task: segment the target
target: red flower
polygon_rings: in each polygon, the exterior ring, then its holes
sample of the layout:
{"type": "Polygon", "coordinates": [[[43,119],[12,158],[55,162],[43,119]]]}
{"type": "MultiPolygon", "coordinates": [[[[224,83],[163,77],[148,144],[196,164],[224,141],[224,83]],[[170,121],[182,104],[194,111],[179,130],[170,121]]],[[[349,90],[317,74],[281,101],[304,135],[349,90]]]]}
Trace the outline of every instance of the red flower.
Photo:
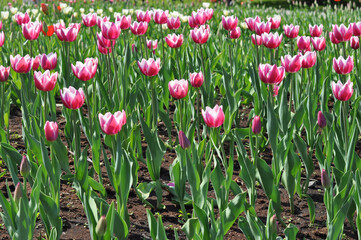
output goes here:
{"type": "Polygon", "coordinates": [[[48,12],[48,4],[42,3],[41,4],[41,8],[45,15],[46,14],[47,16],[48,12]]]}
{"type": "Polygon", "coordinates": [[[53,25],[47,26],[47,32],[44,31],[44,26],[43,24],[42,33],[45,35],[43,36],[47,36],[49,37],[53,35],[54,33],[54,27],[53,25]]]}

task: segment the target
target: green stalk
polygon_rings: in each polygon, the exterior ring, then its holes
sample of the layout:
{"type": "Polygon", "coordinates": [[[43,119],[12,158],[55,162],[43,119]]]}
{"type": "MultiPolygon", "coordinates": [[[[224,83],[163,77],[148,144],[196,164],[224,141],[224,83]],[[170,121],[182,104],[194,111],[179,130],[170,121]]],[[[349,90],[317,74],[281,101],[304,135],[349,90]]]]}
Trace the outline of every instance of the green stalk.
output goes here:
{"type": "Polygon", "coordinates": [[[78,129],[79,127],[76,122],[77,118],[77,114],[76,110],[70,110],[72,111],[73,129],[74,139],[75,143],[74,156],[74,162],[75,168],[77,171],[77,166],[78,160],[80,156],[80,141],[80,136],[78,136],[78,129]]]}
{"type": "Polygon", "coordinates": [[[47,119],[47,111],[48,113],[47,108],[47,96],[46,98],[47,92],[43,92],[43,99],[44,103],[43,101],[44,106],[43,115],[43,122],[44,126],[43,124],[44,127],[47,119]]]}
{"type": "Polygon", "coordinates": [[[85,89],[84,91],[87,104],[88,115],[89,123],[90,133],[94,133],[92,131],[92,120],[91,113],[90,100],[89,96],[88,89],[89,84],[87,80],[85,84],[85,89]]]}
{"type": "Polygon", "coordinates": [[[230,70],[231,84],[232,88],[234,83],[233,80],[233,76],[232,61],[232,48],[231,50],[232,44],[232,39],[229,45],[229,56],[230,70]]]}
{"type": "Polygon", "coordinates": [[[164,40],[163,33],[162,24],[160,24],[161,35],[162,45],[162,64],[164,65],[165,58],[164,47],[164,40]]]}
{"type": "Polygon", "coordinates": [[[110,57],[108,53],[106,56],[105,54],[106,64],[106,65],[108,69],[108,75],[107,73],[108,81],[108,86],[109,96],[112,96],[112,85],[111,72],[110,57]]]}
{"type": "MultiPolygon", "coordinates": [[[[203,75],[205,79],[206,74],[205,65],[203,54],[202,44],[199,44],[200,48],[200,53],[201,57],[203,74],[203,75]]],[[[206,79],[203,80],[206,81],[206,79]]]]}
{"type": "Polygon", "coordinates": [[[118,98],[119,104],[119,106],[121,102],[120,91],[119,80],[118,76],[117,65],[114,52],[114,46],[113,48],[112,43],[111,45],[112,55],[114,67],[115,75],[115,79],[116,77],[115,81],[117,85],[118,98]]]}
{"type": "Polygon", "coordinates": [[[179,52],[180,50],[176,48],[175,51],[176,52],[177,64],[179,76],[179,80],[180,79],[182,78],[180,64],[179,56],[179,52]]]}
{"type": "Polygon", "coordinates": [[[200,139],[200,91],[198,87],[197,92],[197,100],[196,98],[197,104],[196,117],[197,125],[196,123],[197,127],[197,136],[198,142],[202,141],[200,139]]]}
{"type": "MultiPolygon", "coordinates": [[[[70,47],[70,43],[68,42],[66,42],[65,45],[66,45],[67,57],[67,66],[70,66],[70,55],[69,51],[70,47]]],[[[70,76],[70,72],[68,67],[66,67],[67,71],[66,69],[66,77],[64,83],[65,86],[63,87],[67,87],[67,81],[69,80],[70,76]]]]}
{"type": "MultiPolygon", "coordinates": [[[[154,83],[152,79],[150,81],[151,86],[152,100],[151,99],[152,103],[152,111],[153,119],[152,123],[153,127],[153,130],[156,130],[157,126],[157,99],[154,83]]],[[[146,76],[145,78],[147,78],[146,76]]]]}
{"type": "MultiPolygon", "coordinates": [[[[148,53],[146,40],[146,36],[144,33],[143,37],[144,43],[145,55],[148,60],[148,53]]],[[[164,62],[163,63],[164,65],[164,62]]]]}
{"type": "Polygon", "coordinates": [[[2,112],[1,121],[1,127],[4,128],[5,128],[5,111],[4,107],[5,97],[5,88],[4,84],[6,83],[0,83],[1,93],[1,114],[2,112]]]}
{"type": "MultiPolygon", "coordinates": [[[[348,138],[347,129],[348,131],[347,124],[347,120],[348,110],[347,101],[343,101],[342,104],[341,108],[343,120],[343,126],[344,144],[344,149],[345,153],[344,157],[346,162],[348,153],[348,138]]],[[[345,170],[347,171],[351,169],[349,168],[352,168],[352,166],[348,164],[345,165],[349,167],[345,170]]]]}

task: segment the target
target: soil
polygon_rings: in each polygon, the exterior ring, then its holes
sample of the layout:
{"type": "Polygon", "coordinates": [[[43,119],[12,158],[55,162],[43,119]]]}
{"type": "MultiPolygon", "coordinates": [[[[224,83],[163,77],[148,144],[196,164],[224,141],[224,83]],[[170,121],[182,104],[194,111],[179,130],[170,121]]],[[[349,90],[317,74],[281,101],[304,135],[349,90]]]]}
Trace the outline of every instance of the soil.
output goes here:
{"type": "MultiPolygon", "coordinates": [[[[327,216],[325,207],[323,203],[323,189],[321,185],[319,167],[316,159],[314,159],[315,170],[311,178],[313,184],[309,189],[308,193],[315,203],[316,217],[314,225],[310,225],[308,207],[306,199],[302,199],[297,196],[294,197],[295,209],[294,214],[291,214],[287,192],[281,185],[279,190],[281,194],[282,207],[283,207],[282,217],[286,224],[291,223],[297,226],[299,230],[297,235],[297,239],[325,239],[327,235],[327,229],[326,224],[327,216]]],[[[90,234],[87,225],[87,219],[81,203],[70,183],[61,180],[60,214],[63,221],[63,232],[60,239],[90,239],[90,234]]],[[[131,224],[129,239],[151,239],[150,237],[146,212],[147,207],[139,200],[133,189],[132,189],[129,196],[128,206],[131,224]]],[[[162,215],[162,219],[169,239],[174,239],[174,229],[178,229],[179,239],[185,239],[185,234],[180,230],[184,222],[180,216],[179,207],[172,200],[171,194],[167,191],[163,191],[163,199],[162,204],[166,207],[162,210],[156,210],[162,215]]],[[[21,134],[21,111],[12,105],[10,117],[10,144],[14,147],[22,154],[26,151],[21,134]]],[[[269,200],[260,186],[257,187],[258,196],[256,202],[256,210],[258,215],[264,223],[266,220],[269,200]]],[[[166,184],[170,182],[169,168],[176,156],[175,152],[168,149],[165,156],[162,166],[161,177],[161,181],[166,184]]],[[[237,220],[225,237],[225,239],[246,239],[242,232],[238,227],[237,220]]],[[[139,162],[139,183],[151,181],[147,167],[141,162],[139,162]]],[[[7,181],[12,191],[14,190],[14,185],[8,171],[0,180],[0,189],[5,195],[7,181]]],[[[45,231],[39,216],[37,221],[34,238],[45,237],[45,231]]],[[[104,182],[109,201],[115,201],[115,191],[105,177],[104,182]]],[[[240,127],[248,127],[248,114],[251,108],[242,109],[240,127]]],[[[345,239],[357,239],[357,237],[351,229],[350,225],[346,222],[344,230],[345,239]]],[[[235,160],[234,173],[233,177],[242,188],[245,189],[245,185],[239,177],[239,165],[235,160]]],[[[260,156],[270,164],[272,157],[271,148],[267,148],[260,156]]],[[[168,139],[164,124],[160,122],[159,127],[159,133],[163,141],[169,140],[168,139]]],[[[2,223],[0,226],[0,239],[10,239],[5,227],[2,223]]],[[[64,129],[65,120],[61,115],[58,108],[58,117],[59,129],[64,129]]],[[[156,203],[156,198],[153,193],[148,200],[152,203],[156,203]]],[[[284,237],[283,233],[284,229],[279,225],[278,230],[279,235],[284,237]]],[[[359,155],[361,151],[361,142],[358,142],[356,149],[359,155]]],[[[87,144],[85,136],[82,136],[82,144],[85,146],[87,144]]],[[[174,142],[177,135],[174,130],[171,137],[174,142]]],[[[73,168],[72,156],[69,154],[70,167],[73,168]]],[[[0,172],[6,171],[6,165],[0,166],[0,172]]],[[[64,133],[61,131],[60,135],[65,144],[64,133]]],[[[106,171],[103,163],[102,172],[106,177],[106,171]]],[[[143,142],[142,146],[145,150],[147,144],[143,142]]],[[[210,191],[210,196],[214,195],[213,191],[210,191]]],[[[187,211],[191,214],[191,207],[187,211]]],[[[247,139],[245,143],[247,146],[247,139]]]]}

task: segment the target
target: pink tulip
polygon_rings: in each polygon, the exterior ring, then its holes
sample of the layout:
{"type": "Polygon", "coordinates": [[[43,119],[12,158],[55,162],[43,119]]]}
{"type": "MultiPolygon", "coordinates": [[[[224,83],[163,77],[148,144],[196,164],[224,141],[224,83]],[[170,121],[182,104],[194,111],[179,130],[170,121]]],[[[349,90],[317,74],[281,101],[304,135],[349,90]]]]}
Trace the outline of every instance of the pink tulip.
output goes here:
{"type": "Polygon", "coordinates": [[[4,82],[8,80],[10,71],[10,67],[8,67],[0,66],[0,82],[4,82]]]}
{"type": "Polygon", "coordinates": [[[268,22],[272,23],[271,24],[271,29],[278,29],[280,26],[281,21],[281,17],[280,16],[276,16],[272,18],[271,16],[268,20],[268,22]]]}
{"type": "Polygon", "coordinates": [[[198,26],[195,21],[193,17],[191,16],[189,16],[188,19],[189,26],[192,28],[197,28],[198,26]]]}
{"type": "Polygon", "coordinates": [[[240,27],[236,27],[236,28],[230,31],[230,38],[233,39],[238,39],[240,37],[241,33],[240,27]]]}
{"type": "Polygon", "coordinates": [[[54,30],[55,34],[57,30],[60,29],[65,29],[66,27],[64,22],[59,22],[55,24],[53,24],[54,30]]]}
{"type": "Polygon", "coordinates": [[[34,80],[36,88],[42,91],[47,91],[45,92],[51,91],[53,90],[56,84],[58,74],[57,72],[53,73],[50,76],[50,72],[51,71],[47,70],[43,73],[35,71],[34,72],[34,80]]]}
{"type": "Polygon", "coordinates": [[[292,57],[291,55],[286,55],[285,57],[281,57],[281,64],[285,69],[286,72],[290,73],[294,73],[298,72],[301,68],[301,58],[299,54],[296,55],[292,57]]]}
{"type": "Polygon", "coordinates": [[[204,81],[204,78],[202,72],[196,73],[198,72],[193,72],[195,73],[190,73],[190,82],[192,86],[193,87],[197,88],[201,87],[204,81]]]}
{"type": "Polygon", "coordinates": [[[40,56],[40,63],[41,67],[45,70],[52,70],[56,67],[57,63],[57,54],[55,53],[49,53],[47,56],[45,53],[40,56]]]}
{"type": "Polygon", "coordinates": [[[177,35],[174,33],[172,34],[168,34],[165,38],[165,40],[169,47],[174,48],[178,48],[182,45],[183,41],[183,34],[177,35]]]}
{"type": "Polygon", "coordinates": [[[277,48],[280,44],[282,40],[283,35],[282,34],[280,35],[276,32],[275,34],[271,33],[264,33],[261,35],[262,39],[263,45],[268,48],[271,49],[277,48]]]}
{"type": "Polygon", "coordinates": [[[0,32],[0,47],[2,47],[3,46],[5,41],[5,37],[4,32],[0,32]]]}
{"type": "Polygon", "coordinates": [[[191,144],[190,143],[189,139],[186,136],[184,132],[180,130],[178,136],[180,146],[184,149],[185,149],[189,148],[191,144]]]}
{"type": "Polygon", "coordinates": [[[295,26],[292,24],[288,25],[284,25],[283,27],[285,34],[287,37],[292,39],[297,37],[299,33],[299,26],[297,25],[295,26]]]}
{"type": "Polygon", "coordinates": [[[210,32],[209,26],[207,25],[205,26],[203,25],[198,28],[191,30],[191,36],[194,42],[198,44],[203,44],[207,42],[210,32]]]}
{"type": "Polygon", "coordinates": [[[23,24],[25,24],[29,22],[30,20],[30,18],[27,12],[24,13],[26,14],[24,14],[20,12],[14,15],[14,16],[17,23],[17,24],[21,26],[23,24]]]}
{"type": "Polygon", "coordinates": [[[141,62],[138,61],[137,63],[140,70],[144,75],[152,77],[153,76],[157,75],[160,69],[160,60],[159,58],[155,60],[151,58],[147,60],[143,59],[142,60],[141,62]]]}
{"type": "Polygon", "coordinates": [[[261,36],[264,33],[269,33],[271,29],[271,23],[269,22],[266,23],[262,22],[256,22],[255,25],[255,32],[256,34],[261,36]]]}
{"type": "Polygon", "coordinates": [[[351,48],[355,49],[356,51],[359,47],[359,37],[355,36],[353,36],[352,38],[351,36],[350,43],[351,48]]]}
{"type": "Polygon", "coordinates": [[[252,124],[252,132],[255,134],[259,134],[261,131],[262,127],[260,119],[260,118],[261,117],[256,115],[253,119],[252,124]]]}
{"type": "Polygon", "coordinates": [[[132,23],[130,27],[131,31],[134,35],[144,35],[146,32],[148,28],[148,23],[146,22],[141,22],[139,23],[135,21],[135,22],[132,23]]]}
{"type": "Polygon", "coordinates": [[[339,42],[344,42],[349,41],[353,33],[353,29],[351,24],[347,27],[343,24],[339,25],[341,26],[335,25],[334,24],[332,29],[335,37],[339,42]]]}
{"type": "Polygon", "coordinates": [[[333,67],[336,73],[344,75],[349,73],[353,70],[354,66],[354,61],[353,56],[347,56],[349,57],[345,60],[341,55],[338,59],[334,58],[333,59],[333,67]]]}
{"type": "Polygon", "coordinates": [[[173,98],[177,99],[181,99],[183,98],[187,95],[188,91],[188,81],[187,81],[183,79],[179,80],[173,80],[169,82],[168,86],[170,94],[173,98]]]}
{"type": "Polygon", "coordinates": [[[100,43],[98,39],[97,44],[97,45],[99,52],[105,55],[108,55],[106,54],[111,53],[111,48],[104,48],[100,43]]]}
{"type": "Polygon", "coordinates": [[[220,106],[216,105],[213,109],[207,106],[205,111],[203,108],[202,111],[202,115],[205,122],[207,126],[212,128],[216,128],[222,125],[224,121],[225,117],[222,107],[223,106],[220,106]]]}
{"type": "Polygon", "coordinates": [[[352,27],[353,31],[353,35],[356,36],[361,36],[361,20],[360,22],[355,23],[354,22],[352,27]]]}
{"type": "Polygon", "coordinates": [[[45,136],[46,140],[50,142],[56,141],[58,137],[58,124],[56,122],[46,121],[44,128],[45,136]]]}
{"type": "Polygon", "coordinates": [[[82,15],[83,24],[87,27],[92,27],[96,25],[97,25],[97,14],[95,13],[91,13],[82,15]]]}
{"type": "Polygon", "coordinates": [[[104,115],[100,113],[99,114],[98,116],[100,125],[103,132],[108,135],[115,135],[122,130],[122,126],[126,124],[126,115],[124,110],[121,111],[118,111],[114,113],[114,115],[109,112],[108,112],[104,115]]]}
{"type": "Polygon", "coordinates": [[[103,18],[99,16],[97,18],[97,25],[100,30],[101,28],[101,26],[103,22],[109,22],[110,19],[111,18],[106,16],[104,17],[103,18]]]}
{"type": "Polygon", "coordinates": [[[70,24],[68,28],[65,28],[57,29],[56,34],[60,41],[71,42],[75,41],[80,30],[81,25],[79,24],[70,24]]]}
{"type": "Polygon", "coordinates": [[[302,57],[301,55],[301,60],[302,68],[310,68],[314,66],[316,62],[317,58],[316,52],[314,51],[310,51],[306,52],[302,57]]]}
{"type": "Polygon", "coordinates": [[[297,44],[299,51],[303,51],[305,50],[307,51],[310,47],[310,37],[302,36],[297,38],[297,44]]]}
{"type": "Polygon", "coordinates": [[[0,31],[2,29],[3,25],[2,21],[0,21],[0,31]]]}
{"type": "Polygon", "coordinates": [[[153,18],[155,23],[160,24],[166,24],[168,19],[168,15],[169,11],[167,9],[166,11],[160,10],[156,10],[154,13],[153,18]]]}
{"type": "Polygon", "coordinates": [[[328,174],[325,169],[322,169],[321,172],[321,183],[322,187],[326,188],[326,189],[330,188],[331,184],[330,182],[330,178],[328,174]]]}
{"type": "Polygon", "coordinates": [[[120,22],[120,29],[125,30],[130,28],[131,22],[131,15],[127,15],[129,16],[117,16],[117,21],[120,22]]]}
{"type": "Polygon", "coordinates": [[[227,16],[229,17],[222,16],[222,24],[224,29],[228,31],[230,31],[236,28],[238,23],[238,18],[234,16],[227,16]]]}
{"type": "Polygon", "coordinates": [[[337,40],[333,32],[329,32],[329,36],[330,40],[333,44],[338,44],[341,42],[337,40]]]}
{"type": "Polygon", "coordinates": [[[257,18],[246,18],[245,21],[249,30],[254,31],[255,31],[255,26],[257,22],[260,23],[261,21],[260,17],[258,16],[255,17],[257,18]]]}
{"type": "Polygon", "coordinates": [[[347,84],[342,84],[341,80],[340,82],[339,80],[336,84],[333,80],[331,84],[333,93],[336,99],[340,100],[341,101],[346,101],[350,99],[353,93],[353,83],[349,80],[345,83],[347,84]]]}
{"type": "Polygon", "coordinates": [[[121,31],[120,26],[120,22],[103,22],[101,25],[101,31],[104,38],[111,40],[116,40],[119,36],[121,31]]]}
{"type": "Polygon", "coordinates": [[[18,73],[27,73],[32,69],[32,65],[33,63],[32,58],[28,55],[24,56],[26,57],[21,57],[19,54],[14,57],[11,54],[10,58],[11,66],[14,71],[18,73]]]}
{"type": "Polygon", "coordinates": [[[198,10],[197,12],[192,11],[192,18],[193,18],[196,25],[204,25],[206,23],[207,19],[207,17],[203,9],[203,12],[202,10],[198,10]]]}
{"type": "Polygon", "coordinates": [[[144,12],[140,10],[141,11],[137,11],[136,15],[138,23],[139,22],[145,22],[149,23],[151,20],[152,16],[152,12],[148,11],[148,10],[145,12],[144,12]]]}
{"type": "Polygon", "coordinates": [[[36,22],[29,22],[25,24],[22,25],[22,32],[24,36],[27,40],[36,40],[39,36],[40,33],[42,29],[42,23],[38,21],[34,21],[36,22]]]}
{"type": "Polygon", "coordinates": [[[274,85],[273,88],[273,97],[279,96],[278,95],[280,86],[278,85],[274,85]]]}
{"type": "Polygon", "coordinates": [[[61,90],[60,91],[60,96],[63,103],[66,108],[73,109],[78,109],[83,105],[85,100],[85,96],[83,91],[81,87],[77,91],[74,87],[70,86],[69,88],[64,88],[61,90]]]}
{"type": "Polygon", "coordinates": [[[204,10],[204,13],[206,17],[207,21],[211,20],[213,16],[214,10],[209,8],[208,8],[204,10]]]}
{"type": "Polygon", "coordinates": [[[259,76],[262,82],[266,83],[267,84],[277,84],[281,83],[284,78],[285,74],[285,70],[284,67],[277,67],[277,65],[264,64],[260,64],[259,67],[259,76]]]}
{"type": "Polygon", "coordinates": [[[326,119],[321,110],[320,112],[319,110],[317,118],[318,125],[321,129],[322,128],[326,127],[327,124],[326,119]]]}
{"type": "Polygon", "coordinates": [[[258,46],[259,46],[263,44],[262,37],[255,34],[252,34],[251,39],[253,44],[256,45],[256,42],[258,46]]]}
{"type": "Polygon", "coordinates": [[[180,26],[180,21],[179,17],[175,18],[176,17],[171,17],[167,19],[167,25],[168,29],[173,30],[178,29],[180,26]]]}
{"type": "Polygon", "coordinates": [[[313,46],[314,50],[319,51],[323,51],[325,49],[326,45],[326,41],[324,37],[313,37],[315,38],[311,38],[311,39],[313,46]]]}
{"type": "Polygon", "coordinates": [[[322,33],[323,29],[323,25],[322,24],[318,26],[318,25],[311,26],[313,25],[309,24],[309,31],[311,36],[314,37],[320,37],[322,33]]]}
{"type": "Polygon", "coordinates": [[[71,66],[72,70],[74,74],[79,80],[83,81],[87,81],[91,79],[95,76],[97,70],[98,60],[97,58],[93,59],[94,58],[87,58],[84,63],[77,61],[75,67],[72,63],[71,66]]]}
{"type": "Polygon", "coordinates": [[[34,57],[36,58],[32,58],[32,69],[34,70],[38,70],[38,69],[40,65],[40,63],[41,55],[37,55],[37,56],[34,57]]]}
{"type": "Polygon", "coordinates": [[[158,41],[156,40],[151,41],[153,40],[148,40],[146,41],[147,47],[148,49],[153,50],[157,49],[158,43],[158,41]]]}
{"type": "Polygon", "coordinates": [[[97,33],[97,42],[99,42],[100,46],[104,48],[111,48],[111,43],[112,41],[112,46],[113,48],[115,44],[115,40],[113,41],[107,39],[103,37],[102,33],[100,32],[101,33],[97,33]]]}

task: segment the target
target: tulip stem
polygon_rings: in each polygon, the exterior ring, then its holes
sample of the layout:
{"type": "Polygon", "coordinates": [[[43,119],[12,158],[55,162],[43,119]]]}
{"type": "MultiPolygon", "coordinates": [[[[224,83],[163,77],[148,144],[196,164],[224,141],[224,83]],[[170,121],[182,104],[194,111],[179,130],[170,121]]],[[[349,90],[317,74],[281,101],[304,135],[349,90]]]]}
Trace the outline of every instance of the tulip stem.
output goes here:
{"type": "Polygon", "coordinates": [[[178,131],[183,130],[182,125],[183,121],[182,116],[183,112],[182,114],[182,103],[181,99],[179,99],[178,104],[178,113],[180,117],[179,129],[180,130],[178,131]]]}
{"type": "Polygon", "coordinates": [[[196,113],[197,129],[197,139],[199,143],[200,141],[200,91],[198,87],[197,92],[197,108],[196,113]]]}
{"type": "Polygon", "coordinates": [[[182,78],[180,65],[179,54],[180,50],[176,48],[175,50],[176,52],[177,64],[179,75],[179,79],[181,79],[182,78]]]}
{"type": "Polygon", "coordinates": [[[108,81],[108,86],[109,96],[111,96],[112,90],[111,72],[110,60],[108,59],[110,58],[109,55],[110,54],[107,54],[105,55],[106,65],[108,69],[108,75],[107,73],[108,81]]]}
{"type": "Polygon", "coordinates": [[[5,111],[4,107],[5,95],[4,97],[5,93],[5,89],[4,91],[5,85],[4,87],[5,83],[4,82],[2,83],[0,83],[1,93],[1,116],[2,114],[1,119],[1,127],[4,128],[5,128],[5,111]]]}
{"type": "Polygon", "coordinates": [[[163,33],[162,24],[160,24],[161,35],[162,45],[162,56],[163,60],[162,58],[162,64],[164,65],[165,54],[164,51],[164,40],[163,33]]]}
{"type": "MultiPolygon", "coordinates": [[[[206,74],[205,65],[203,55],[203,51],[202,44],[199,44],[200,48],[200,52],[202,64],[204,78],[205,78],[206,74]]],[[[206,80],[206,79],[203,80],[207,81],[206,80]]]]}
{"type": "Polygon", "coordinates": [[[65,86],[63,87],[67,87],[66,81],[68,81],[70,76],[70,70],[69,72],[70,62],[70,55],[69,51],[70,47],[70,43],[69,42],[65,42],[67,54],[67,66],[69,67],[66,67],[67,71],[66,69],[66,74],[67,74],[65,79],[64,82],[65,86]]]}
{"type": "Polygon", "coordinates": [[[117,67],[116,59],[115,58],[114,49],[113,45],[114,44],[115,40],[114,41],[113,39],[113,44],[111,43],[111,49],[113,61],[115,74],[115,79],[116,77],[115,81],[117,85],[117,89],[118,95],[119,107],[121,104],[120,90],[119,81],[117,67]]]}
{"type": "Polygon", "coordinates": [[[349,166],[346,169],[347,172],[352,166],[348,164],[347,158],[348,152],[348,138],[347,129],[348,131],[347,124],[347,118],[348,112],[347,107],[348,109],[347,102],[348,101],[343,101],[342,103],[341,110],[342,108],[343,125],[344,143],[345,152],[344,159],[345,157],[346,166],[349,166]]]}
{"type": "Polygon", "coordinates": [[[43,99],[44,103],[43,101],[44,106],[43,115],[43,123],[44,125],[42,126],[46,126],[45,125],[47,119],[46,115],[47,117],[47,100],[46,98],[47,92],[44,91],[43,94],[43,99]]]}
{"type": "Polygon", "coordinates": [[[145,55],[148,60],[148,57],[147,45],[146,40],[146,36],[144,33],[143,37],[144,35],[143,40],[144,38],[144,49],[145,47],[144,51],[145,49],[145,55]]]}
{"type": "MultiPolygon", "coordinates": [[[[93,133],[92,130],[92,120],[91,113],[90,100],[88,92],[89,86],[88,81],[86,81],[85,86],[84,92],[85,94],[87,105],[88,116],[89,122],[89,127],[91,135],[93,133]]],[[[90,135],[89,137],[91,137],[90,135]]]]}
{"type": "Polygon", "coordinates": [[[346,42],[343,42],[343,53],[345,59],[347,55],[346,54],[346,42]]]}
{"type": "Polygon", "coordinates": [[[157,126],[157,110],[156,106],[157,102],[157,99],[154,83],[152,79],[150,81],[151,85],[152,97],[152,107],[153,123],[153,129],[155,130],[157,126]]]}
{"type": "Polygon", "coordinates": [[[123,32],[123,36],[124,46],[124,56],[126,52],[125,53],[126,49],[126,34],[127,33],[123,32]]]}
{"type": "Polygon", "coordinates": [[[233,87],[234,82],[233,81],[233,74],[232,63],[233,65],[232,60],[232,39],[229,45],[229,56],[230,70],[231,86],[233,87]]]}
{"type": "Polygon", "coordinates": [[[255,40],[256,55],[256,65],[258,68],[259,65],[259,60],[260,62],[259,58],[258,47],[257,41],[257,37],[255,40]]]}
{"type": "Polygon", "coordinates": [[[80,154],[80,150],[79,146],[80,142],[80,139],[78,135],[78,127],[76,121],[77,117],[77,113],[76,110],[72,110],[73,129],[74,137],[74,142],[75,140],[74,147],[74,163],[76,171],[77,171],[77,165],[80,154]]]}
{"type": "Polygon", "coordinates": [[[33,55],[32,50],[32,40],[28,40],[30,41],[30,57],[34,56],[33,55]]]}

